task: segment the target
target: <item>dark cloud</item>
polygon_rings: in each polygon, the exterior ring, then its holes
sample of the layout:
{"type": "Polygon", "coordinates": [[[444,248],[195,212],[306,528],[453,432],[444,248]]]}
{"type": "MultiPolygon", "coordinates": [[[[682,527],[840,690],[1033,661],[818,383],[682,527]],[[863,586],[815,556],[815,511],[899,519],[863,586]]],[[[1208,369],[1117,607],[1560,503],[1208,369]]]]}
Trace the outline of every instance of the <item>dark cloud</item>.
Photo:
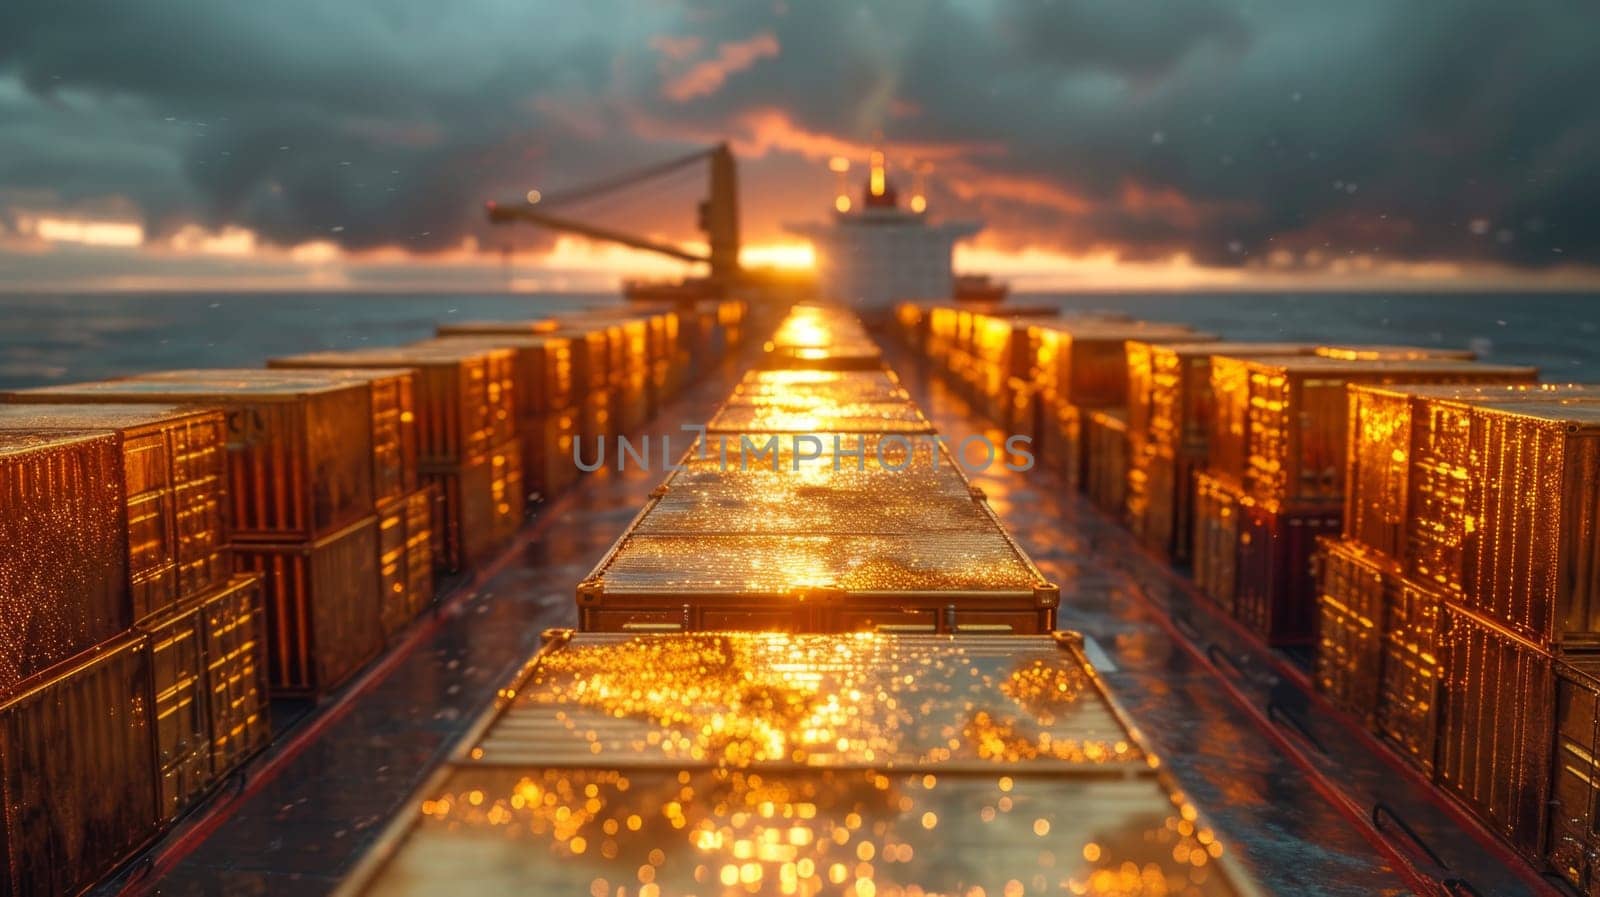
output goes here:
{"type": "MultiPolygon", "coordinates": [[[[244,225],[279,243],[328,238],[354,248],[397,245],[424,252],[488,234],[478,207],[483,198],[575,182],[663,157],[725,134],[767,153],[746,163],[747,220],[759,236],[824,207],[831,182],[816,161],[835,147],[885,137],[940,159],[933,196],[947,213],[985,216],[999,241],[1151,258],[1182,251],[1208,264],[1238,265],[1278,254],[1294,263],[1354,254],[1406,260],[1488,260],[1531,266],[1600,261],[1600,112],[1589,91],[1600,79],[1600,5],[1555,2],[1399,4],[1386,0],[1174,0],[1161,4],[1084,0],[930,0],[519,4],[391,0],[338,4],[291,0],[264,4],[9,1],[0,11],[0,202],[73,205],[126,197],[158,232],[191,222],[244,225]],[[693,72],[694,89],[667,89],[693,72]]],[[[688,236],[690,186],[656,212],[619,205],[618,221],[688,236]]]]}

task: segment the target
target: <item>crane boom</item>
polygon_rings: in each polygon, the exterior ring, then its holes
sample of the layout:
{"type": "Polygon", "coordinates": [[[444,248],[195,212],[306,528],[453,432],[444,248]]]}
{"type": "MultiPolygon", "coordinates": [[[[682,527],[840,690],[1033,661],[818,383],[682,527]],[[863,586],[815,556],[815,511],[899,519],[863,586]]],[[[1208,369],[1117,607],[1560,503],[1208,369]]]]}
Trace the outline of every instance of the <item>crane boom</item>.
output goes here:
{"type": "Polygon", "coordinates": [[[636,184],[702,161],[709,162],[708,198],[698,206],[698,228],[707,235],[708,254],[697,254],[663,242],[547,213],[530,202],[503,205],[493,202],[487,204],[489,221],[496,223],[525,222],[661,254],[689,262],[708,264],[711,281],[726,285],[740,280],[739,250],[740,246],[736,161],[729,146],[723,143],[704,150],[602,181],[591,183],[553,195],[541,204],[545,207],[574,203],[636,184]]]}
{"type": "Polygon", "coordinates": [[[561,231],[565,231],[598,240],[613,242],[634,248],[658,253],[689,262],[706,263],[710,261],[708,256],[696,254],[672,245],[610,229],[536,211],[531,207],[514,206],[510,207],[490,203],[488,207],[489,219],[495,223],[524,221],[561,231]]]}

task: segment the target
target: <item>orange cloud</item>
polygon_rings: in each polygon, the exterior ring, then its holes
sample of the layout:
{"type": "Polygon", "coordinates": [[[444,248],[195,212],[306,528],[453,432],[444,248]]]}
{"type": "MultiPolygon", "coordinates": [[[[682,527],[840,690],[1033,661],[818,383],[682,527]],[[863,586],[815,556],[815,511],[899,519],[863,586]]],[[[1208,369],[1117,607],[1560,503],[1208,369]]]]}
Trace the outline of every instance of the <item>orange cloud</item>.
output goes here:
{"type": "Polygon", "coordinates": [[[667,82],[663,87],[663,94],[669,99],[679,102],[713,94],[720,88],[730,75],[746,70],[763,58],[778,56],[780,48],[777,38],[771,32],[763,32],[745,41],[731,42],[720,45],[716,57],[697,63],[681,75],[667,82]]]}

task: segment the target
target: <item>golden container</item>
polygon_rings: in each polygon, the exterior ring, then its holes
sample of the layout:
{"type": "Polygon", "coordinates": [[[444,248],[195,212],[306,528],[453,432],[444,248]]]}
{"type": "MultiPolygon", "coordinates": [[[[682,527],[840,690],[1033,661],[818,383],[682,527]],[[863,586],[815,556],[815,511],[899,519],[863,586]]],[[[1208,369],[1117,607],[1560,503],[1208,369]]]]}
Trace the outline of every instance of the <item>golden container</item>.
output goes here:
{"type": "Polygon", "coordinates": [[[1103,893],[1162,893],[1214,897],[1260,894],[1203,817],[1141,744],[1070,633],[1034,637],[794,636],[748,633],[636,636],[558,633],[512,682],[451,761],[420,788],[336,893],[340,896],[438,894],[468,880],[485,893],[573,894],[638,870],[662,894],[706,893],[707,886],[760,892],[833,893],[877,887],[910,893],[1000,894],[1039,875],[1103,893]],[[840,708],[839,695],[864,697],[840,708]]]}
{"type": "Polygon", "coordinates": [[[418,455],[418,437],[416,425],[414,375],[410,368],[373,368],[369,369],[329,369],[314,371],[301,370],[291,372],[245,369],[195,369],[141,374],[129,379],[166,382],[251,381],[267,384],[325,378],[337,382],[365,383],[370,390],[371,430],[373,453],[373,493],[375,503],[395,500],[416,486],[418,455]]]}
{"type": "Polygon", "coordinates": [[[1536,368],[1438,360],[1350,362],[1312,357],[1294,358],[1257,358],[1243,361],[1249,379],[1242,416],[1246,432],[1247,461],[1243,476],[1245,492],[1263,503],[1288,505],[1339,504],[1344,503],[1349,420],[1348,383],[1532,383],[1537,377],[1536,368]]]}
{"type": "Polygon", "coordinates": [[[442,534],[442,555],[436,559],[444,570],[464,571],[487,561],[516,533],[523,520],[528,495],[523,481],[521,441],[511,440],[496,447],[485,456],[465,466],[424,467],[423,480],[437,491],[441,501],[437,506],[442,515],[433,522],[442,534]]]}
{"type": "Polygon", "coordinates": [[[1317,564],[1317,647],[1313,683],[1333,704],[1370,724],[1377,710],[1387,610],[1395,603],[1394,594],[1400,587],[1398,570],[1357,545],[1341,539],[1321,538],[1317,564]]]}
{"type": "Polygon", "coordinates": [[[1595,768],[1600,754],[1600,657],[1576,656],[1559,659],[1556,665],[1556,706],[1549,828],[1545,856],[1556,873],[1587,897],[1600,896],[1600,769],[1595,768]]]}
{"type": "Polygon", "coordinates": [[[314,542],[239,544],[233,550],[237,570],[262,574],[267,637],[266,648],[269,689],[274,696],[320,696],[340,685],[383,649],[378,568],[379,536],[376,518],[370,517],[314,542]]]}
{"type": "Polygon", "coordinates": [[[413,619],[434,604],[436,595],[435,570],[435,533],[433,525],[436,501],[434,488],[426,486],[405,497],[406,567],[406,591],[408,612],[413,619]]]}
{"type": "Polygon", "coordinates": [[[173,607],[184,597],[197,596],[227,576],[224,547],[227,540],[221,512],[226,502],[225,420],[221,412],[206,409],[133,405],[0,405],[0,430],[60,431],[109,428],[117,432],[122,458],[122,490],[126,498],[128,592],[133,620],[140,620],[173,607]]]}
{"type": "Polygon", "coordinates": [[[111,431],[82,432],[49,430],[41,432],[0,431],[0,592],[0,696],[20,682],[126,630],[132,621],[128,595],[128,552],[122,452],[118,437],[111,431]]]}
{"type": "Polygon", "coordinates": [[[1392,602],[1385,611],[1380,683],[1375,719],[1376,731],[1412,764],[1430,774],[1434,769],[1438,727],[1439,683],[1440,679],[1438,633],[1443,598],[1433,591],[1402,576],[1397,589],[1387,593],[1392,602]]]}
{"type": "Polygon", "coordinates": [[[536,335],[461,333],[449,332],[450,328],[441,326],[439,338],[418,345],[469,345],[508,349],[514,353],[516,414],[520,422],[554,411],[570,407],[574,403],[575,370],[572,338],[549,333],[536,335]]]}
{"type": "Polygon", "coordinates": [[[324,377],[264,376],[257,370],[234,377],[230,371],[197,372],[194,380],[130,379],[39,388],[8,394],[6,401],[36,404],[112,404],[201,405],[221,408],[227,420],[228,480],[224,518],[234,541],[309,539],[325,536],[370,515],[374,505],[370,388],[362,382],[341,382],[324,377]]]}
{"type": "Polygon", "coordinates": [[[271,734],[266,667],[267,625],[262,606],[262,579],[255,575],[239,575],[199,603],[203,617],[205,680],[212,778],[220,780],[248,760],[271,741],[271,734]]]}
{"type": "Polygon", "coordinates": [[[415,372],[415,394],[419,465],[462,463],[484,455],[493,445],[515,434],[515,386],[514,353],[509,349],[470,345],[441,344],[318,352],[272,359],[267,364],[273,369],[412,368],[415,372]]]}
{"type": "Polygon", "coordinates": [[[160,818],[163,823],[173,821],[205,794],[214,780],[211,754],[209,710],[205,684],[206,668],[203,608],[198,603],[164,614],[141,625],[138,630],[149,637],[157,760],[160,785],[160,818]]]}
{"type": "Polygon", "coordinates": [[[1435,783],[1461,800],[1488,828],[1511,843],[1522,855],[1536,862],[1542,855],[1549,818],[1551,753],[1555,724],[1555,679],[1553,658],[1546,652],[1486,618],[1449,602],[1442,606],[1440,634],[1441,690],[1435,783]]]}
{"type": "Polygon", "coordinates": [[[1193,573],[1195,582],[1202,592],[1231,614],[1233,610],[1237,588],[1238,550],[1240,527],[1241,497],[1236,487],[1223,479],[1203,471],[1195,474],[1195,520],[1193,536],[1193,573]]]}
{"type": "Polygon", "coordinates": [[[379,615],[381,629],[386,640],[402,629],[413,619],[412,600],[408,590],[410,570],[407,560],[408,536],[406,524],[408,509],[406,501],[402,500],[379,505],[377,514],[378,542],[377,570],[379,579],[380,610],[379,615]]]}
{"type": "Polygon", "coordinates": [[[0,702],[0,812],[1,892],[18,897],[68,897],[82,893],[156,833],[158,784],[152,704],[150,644],[143,635],[130,635],[78,657],[0,702]]]}
{"type": "Polygon", "coordinates": [[[1215,340],[1214,336],[1197,332],[1186,325],[1149,322],[1116,322],[1092,317],[1048,322],[1032,326],[1029,339],[1037,354],[1031,365],[1041,386],[1052,389],[1064,400],[1085,408],[1120,407],[1129,403],[1128,362],[1126,352],[1126,341],[1191,343],[1215,340]]]}
{"type": "Polygon", "coordinates": [[[1128,439],[1126,417],[1119,409],[1099,409],[1089,412],[1083,441],[1086,454],[1087,476],[1084,485],[1086,493],[1095,506],[1119,522],[1125,522],[1130,447],[1128,439]]]}
{"type": "Polygon", "coordinates": [[[1468,349],[1398,345],[1366,344],[1350,345],[1320,345],[1314,350],[1317,356],[1343,361],[1396,361],[1441,360],[1471,361],[1476,359],[1476,353],[1468,349]]]}

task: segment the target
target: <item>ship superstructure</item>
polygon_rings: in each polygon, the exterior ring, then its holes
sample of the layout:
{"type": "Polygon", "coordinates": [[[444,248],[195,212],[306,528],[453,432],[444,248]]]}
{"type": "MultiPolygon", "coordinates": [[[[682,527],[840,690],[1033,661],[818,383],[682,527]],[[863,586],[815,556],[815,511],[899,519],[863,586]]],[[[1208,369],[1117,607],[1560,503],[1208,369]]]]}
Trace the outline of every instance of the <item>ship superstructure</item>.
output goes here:
{"type": "MultiPolygon", "coordinates": [[[[957,279],[953,271],[952,256],[956,242],[979,232],[983,226],[979,221],[930,221],[924,194],[916,192],[902,208],[896,188],[890,181],[883,151],[873,151],[858,203],[842,192],[836,197],[832,217],[828,221],[787,224],[787,231],[808,238],[814,246],[819,294],[865,311],[886,312],[897,301],[915,298],[949,298],[957,292],[957,279]]],[[[834,171],[841,172],[848,166],[835,159],[834,171]]]]}

